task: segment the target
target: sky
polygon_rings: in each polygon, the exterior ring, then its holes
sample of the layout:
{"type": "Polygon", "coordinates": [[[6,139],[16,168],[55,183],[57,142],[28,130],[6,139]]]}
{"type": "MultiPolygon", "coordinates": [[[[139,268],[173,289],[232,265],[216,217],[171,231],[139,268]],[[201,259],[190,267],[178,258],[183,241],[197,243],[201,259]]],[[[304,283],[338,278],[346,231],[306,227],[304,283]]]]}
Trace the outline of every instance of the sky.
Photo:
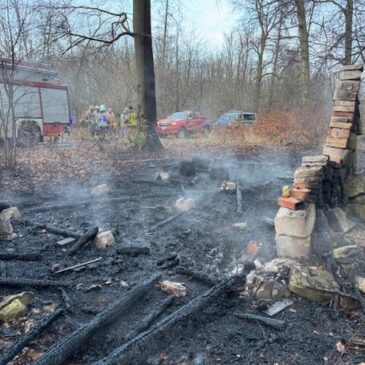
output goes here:
{"type": "MultiPolygon", "coordinates": [[[[230,32],[235,25],[238,18],[234,13],[229,0],[178,0],[183,14],[182,15],[184,23],[184,32],[187,33],[192,32],[209,47],[214,48],[220,48],[223,46],[224,38],[224,32],[230,32]]],[[[152,14],[153,20],[160,22],[163,21],[163,14],[154,12],[152,7],[152,14]]]]}

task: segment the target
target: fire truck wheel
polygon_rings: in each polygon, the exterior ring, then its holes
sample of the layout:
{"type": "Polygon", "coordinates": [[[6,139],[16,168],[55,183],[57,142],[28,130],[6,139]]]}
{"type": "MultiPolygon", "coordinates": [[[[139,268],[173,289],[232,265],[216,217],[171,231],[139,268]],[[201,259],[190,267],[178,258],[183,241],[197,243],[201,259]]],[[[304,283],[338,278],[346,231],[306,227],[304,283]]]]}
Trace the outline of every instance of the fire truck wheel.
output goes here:
{"type": "Polygon", "coordinates": [[[34,146],[38,144],[41,140],[41,132],[38,126],[32,121],[26,121],[21,123],[21,125],[18,130],[17,139],[19,146],[28,147],[34,146]]]}

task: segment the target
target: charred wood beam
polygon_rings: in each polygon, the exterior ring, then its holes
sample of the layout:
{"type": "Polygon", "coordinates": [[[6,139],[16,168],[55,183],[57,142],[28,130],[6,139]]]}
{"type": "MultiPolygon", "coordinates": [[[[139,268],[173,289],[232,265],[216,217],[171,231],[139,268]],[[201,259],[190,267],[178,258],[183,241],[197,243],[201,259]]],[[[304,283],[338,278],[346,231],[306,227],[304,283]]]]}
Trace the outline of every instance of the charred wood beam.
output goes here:
{"type": "Polygon", "coordinates": [[[264,325],[280,330],[284,329],[286,322],[282,320],[279,320],[251,314],[245,313],[239,313],[237,312],[233,314],[238,318],[243,319],[255,320],[264,325]]]}
{"type": "Polygon", "coordinates": [[[122,315],[127,310],[143,295],[154,286],[161,276],[155,275],[140,284],[136,286],[125,294],[118,300],[110,305],[103,311],[96,315],[93,320],[83,325],[79,328],[65,337],[60,341],[54,344],[46,351],[44,355],[32,363],[34,365],[58,365],[62,364],[80,348],[92,335],[112,322],[122,315]]]}
{"type": "Polygon", "coordinates": [[[184,267],[180,266],[175,268],[175,272],[178,274],[187,276],[192,278],[208,286],[213,286],[217,284],[217,281],[208,275],[205,274],[200,272],[194,271],[184,267]]]}
{"type": "Polygon", "coordinates": [[[175,254],[171,254],[156,261],[156,265],[158,266],[162,266],[165,262],[170,261],[174,261],[178,256],[178,255],[174,253],[175,254]]]}
{"type": "Polygon", "coordinates": [[[186,213],[186,211],[182,211],[178,213],[150,227],[150,231],[152,231],[163,226],[172,221],[176,219],[182,215],[182,214],[186,213]]]}
{"type": "Polygon", "coordinates": [[[150,255],[150,249],[149,247],[145,247],[132,246],[128,247],[122,247],[117,249],[116,252],[119,255],[125,255],[132,256],[145,255],[150,255]]]}
{"type": "Polygon", "coordinates": [[[140,321],[136,328],[129,332],[124,338],[125,341],[128,341],[132,339],[142,332],[149,328],[156,319],[161,316],[162,313],[172,304],[174,300],[174,296],[171,295],[162,302],[160,306],[159,306],[151,313],[146,317],[140,321]]]}
{"type": "Polygon", "coordinates": [[[80,237],[76,242],[69,252],[69,255],[73,255],[79,250],[85,246],[92,240],[95,238],[99,230],[98,227],[94,227],[85,234],[80,237]]]}
{"type": "Polygon", "coordinates": [[[20,288],[27,287],[64,287],[71,286],[72,283],[70,282],[55,281],[49,280],[35,279],[17,278],[4,277],[0,278],[0,287],[22,287],[20,288]]]}
{"type": "Polygon", "coordinates": [[[40,253],[24,253],[26,254],[18,253],[0,252],[0,260],[9,261],[13,260],[26,261],[40,261],[42,256],[41,255],[40,253]]]}
{"type": "Polygon", "coordinates": [[[191,315],[195,314],[203,308],[205,308],[208,303],[218,296],[221,295],[235,284],[237,277],[232,277],[225,280],[192,299],[192,300],[158,322],[153,325],[150,329],[140,334],[116,349],[106,357],[95,363],[92,365],[117,365],[127,363],[126,361],[129,355],[129,351],[136,347],[136,349],[140,354],[140,346],[154,339],[158,335],[168,330],[179,322],[184,320],[191,315]]]}
{"type": "Polygon", "coordinates": [[[80,234],[76,232],[58,228],[52,226],[39,224],[35,224],[35,227],[40,229],[44,229],[48,232],[54,234],[64,237],[72,237],[78,239],[80,238],[81,234],[80,234]]]}
{"type": "Polygon", "coordinates": [[[22,351],[24,347],[25,347],[38,336],[40,335],[43,330],[55,320],[58,316],[62,314],[63,310],[59,309],[53,313],[42,320],[36,325],[31,328],[29,332],[28,332],[17,340],[10,349],[5,352],[0,358],[0,365],[5,365],[9,362],[18,354],[22,351]]]}

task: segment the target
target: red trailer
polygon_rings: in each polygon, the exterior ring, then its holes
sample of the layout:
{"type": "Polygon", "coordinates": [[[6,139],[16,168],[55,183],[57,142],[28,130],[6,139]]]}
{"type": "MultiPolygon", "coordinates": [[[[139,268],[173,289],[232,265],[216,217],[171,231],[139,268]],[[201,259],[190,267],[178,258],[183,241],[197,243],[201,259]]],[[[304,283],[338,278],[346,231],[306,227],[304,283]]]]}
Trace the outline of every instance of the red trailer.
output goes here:
{"type": "MultiPolygon", "coordinates": [[[[19,62],[14,66],[7,60],[2,59],[0,62],[0,72],[12,72],[13,98],[14,111],[16,123],[16,136],[19,143],[26,145],[33,145],[41,141],[44,136],[61,136],[69,125],[71,116],[68,90],[67,86],[61,85],[56,72],[37,67],[32,64],[23,62],[19,62]]],[[[0,104],[0,108],[4,109],[9,108],[8,97],[9,94],[6,92],[4,82],[1,83],[5,78],[0,78],[0,104]]],[[[0,136],[12,137],[12,126],[3,127],[5,122],[0,120],[0,136]]]]}

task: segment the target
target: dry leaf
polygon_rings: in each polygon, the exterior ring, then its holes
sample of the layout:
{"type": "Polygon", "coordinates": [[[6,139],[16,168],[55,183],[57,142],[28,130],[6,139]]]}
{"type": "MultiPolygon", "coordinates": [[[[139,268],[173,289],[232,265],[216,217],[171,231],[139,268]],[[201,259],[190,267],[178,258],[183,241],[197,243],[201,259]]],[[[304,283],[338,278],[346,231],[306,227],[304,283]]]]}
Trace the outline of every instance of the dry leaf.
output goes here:
{"type": "Polygon", "coordinates": [[[186,296],[187,289],[186,288],[183,284],[177,282],[173,282],[166,280],[162,282],[159,285],[161,289],[162,290],[171,294],[178,298],[181,297],[186,296]]]}
{"type": "Polygon", "coordinates": [[[248,245],[247,243],[246,251],[248,255],[255,257],[259,252],[261,248],[261,243],[260,243],[256,241],[249,241],[248,245]]]}

